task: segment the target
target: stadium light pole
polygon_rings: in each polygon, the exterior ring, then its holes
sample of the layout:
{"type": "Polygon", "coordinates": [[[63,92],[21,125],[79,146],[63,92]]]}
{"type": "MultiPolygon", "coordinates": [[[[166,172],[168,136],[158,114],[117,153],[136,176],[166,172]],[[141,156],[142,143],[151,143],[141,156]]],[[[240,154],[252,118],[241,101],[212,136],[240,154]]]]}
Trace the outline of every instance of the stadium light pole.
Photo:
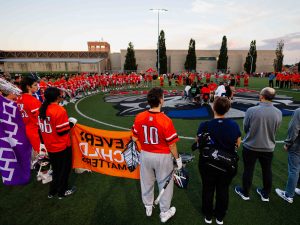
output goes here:
{"type": "Polygon", "coordinates": [[[160,65],[159,58],[160,60],[159,53],[159,15],[160,11],[169,11],[166,9],[148,9],[151,11],[157,11],[158,17],[158,36],[157,49],[158,53],[157,51],[157,63],[158,77],[160,74],[160,65]]]}

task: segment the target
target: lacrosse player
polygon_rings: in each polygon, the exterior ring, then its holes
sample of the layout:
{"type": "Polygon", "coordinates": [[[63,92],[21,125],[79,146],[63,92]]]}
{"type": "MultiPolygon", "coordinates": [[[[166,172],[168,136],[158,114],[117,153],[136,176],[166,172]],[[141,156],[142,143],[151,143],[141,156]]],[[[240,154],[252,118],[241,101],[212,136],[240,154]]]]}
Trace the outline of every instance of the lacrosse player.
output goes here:
{"type": "MultiPolygon", "coordinates": [[[[160,191],[162,190],[164,185],[168,179],[174,168],[172,156],[176,159],[177,169],[182,169],[182,161],[178,154],[176,144],[179,139],[171,119],[161,112],[161,108],[164,102],[163,90],[157,87],[150,90],[147,96],[148,103],[151,109],[138,114],[135,119],[132,129],[134,141],[138,140],[141,144],[140,169],[140,180],[142,196],[142,199],[146,209],[146,215],[151,217],[153,208],[154,196],[154,186],[156,180],[160,191]]],[[[160,218],[163,223],[170,219],[176,213],[176,207],[170,207],[173,194],[173,188],[174,184],[173,179],[171,179],[162,196],[160,202],[160,218]]]]}
{"type": "Polygon", "coordinates": [[[34,93],[38,90],[38,86],[37,81],[33,76],[28,76],[22,78],[20,85],[23,93],[17,101],[18,107],[21,112],[22,116],[26,129],[26,134],[33,148],[36,153],[39,153],[40,145],[40,140],[38,132],[38,111],[41,105],[41,103],[38,99],[31,95],[34,93]]]}
{"type": "Polygon", "coordinates": [[[50,184],[50,188],[48,198],[53,198],[57,194],[59,199],[61,199],[72,194],[76,191],[75,187],[68,189],[68,180],[72,165],[72,153],[70,136],[69,132],[71,127],[69,126],[74,124],[78,121],[73,118],[68,118],[67,112],[63,107],[58,104],[62,99],[60,90],[55,87],[50,87],[46,89],[44,94],[45,100],[39,110],[39,125],[46,149],[47,149],[52,167],[53,172],[52,177],[53,180],[50,184]]]}

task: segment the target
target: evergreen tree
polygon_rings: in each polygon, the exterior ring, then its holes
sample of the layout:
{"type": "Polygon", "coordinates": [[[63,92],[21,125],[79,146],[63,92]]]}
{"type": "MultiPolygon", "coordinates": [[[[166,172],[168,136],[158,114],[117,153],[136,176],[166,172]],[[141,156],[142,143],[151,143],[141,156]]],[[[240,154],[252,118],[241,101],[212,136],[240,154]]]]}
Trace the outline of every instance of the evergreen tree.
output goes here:
{"type": "Polygon", "coordinates": [[[283,61],[284,56],[283,54],[283,50],[284,44],[283,40],[281,40],[277,43],[277,47],[275,52],[276,56],[276,58],[274,60],[274,68],[275,72],[280,72],[282,71],[283,61]]]}
{"type": "Polygon", "coordinates": [[[184,66],[187,71],[196,71],[196,59],[195,44],[195,40],[191,39],[189,45],[188,53],[186,57],[186,60],[184,66]]]}
{"type": "MultiPolygon", "coordinates": [[[[156,61],[156,66],[159,71],[160,74],[166,74],[167,72],[167,58],[166,51],[165,38],[165,34],[163,30],[161,30],[159,38],[159,67],[158,69],[158,64],[156,61]]],[[[158,54],[158,51],[155,52],[158,54]]]]}
{"type": "Polygon", "coordinates": [[[227,40],[226,36],[223,36],[222,43],[219,56],[218,59],[217,65],[217,69],[222,71],[225,72],[227,71],[228,56],[227,53],[227,40]]]}
{"type": "Polygon", "coordinates": [[[136,71],[137,69],[137,67],[135,55],[134,47],[132,43],[133,42],[129,42],[128,49],[127,47],[127,52],[125,57],[124,70],[127,71],[136,71]]]}
{"type": "Polygon", "coordinates": [[[256,63],[257,57],[256,44],[256,40],[252,40],[254,41],[251,41],[250,48],[244,64],[244,69],[248,74],[252,73],[256,71],[256,63]]]}

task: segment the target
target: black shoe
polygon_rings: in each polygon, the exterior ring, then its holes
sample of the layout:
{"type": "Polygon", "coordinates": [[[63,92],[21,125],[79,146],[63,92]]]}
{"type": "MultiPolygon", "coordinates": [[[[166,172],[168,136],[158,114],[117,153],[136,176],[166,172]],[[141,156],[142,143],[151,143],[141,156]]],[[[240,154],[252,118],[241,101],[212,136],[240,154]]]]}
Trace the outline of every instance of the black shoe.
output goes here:
{"type": "Polygon", "coordinates": [[[244,200],[246,201],[251,199],[250,198],[250,197],[245,195],[243,192],[243,190],[240,186],[236,186],[235,188],[235,192],[244,200]]]}
{"type": "Polygon", "coordinates": [[[256,190],[257,192],[260,196],[262,201],[267,202],[269,202],[269,198],[264,192],[261,188],[257,188],[256,190]]]}

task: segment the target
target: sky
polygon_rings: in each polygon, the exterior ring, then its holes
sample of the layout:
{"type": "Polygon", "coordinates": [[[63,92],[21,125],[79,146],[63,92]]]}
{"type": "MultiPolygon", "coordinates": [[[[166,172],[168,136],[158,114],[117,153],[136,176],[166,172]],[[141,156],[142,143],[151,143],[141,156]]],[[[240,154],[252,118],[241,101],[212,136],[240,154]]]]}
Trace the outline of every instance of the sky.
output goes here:
{"type": "Polygon", "coordinates": [[[148,9],[165,9],[169,11],[160,13],[159,27],[165,31],[166,49],[188,49],[189,40],[193,38],[196,42],[196,50],[220,50],[222,38],[225,34],[228,42],[228,50],[240,49],[248,50],[252,40],[256,40],[257,50],[275,50],[279,40],[283,40],[285,44],[284,49],[284,64],[293,64],[300,61],[300,0],[253,0],[249,1],[241,0],[153,0],[149,1],[139,0],[110,0],[106,1],[100,0],[6,0],[1,0],[0,27],[0,50],[50,50],[73,51],[87,50],[87,41],[98,41],[103,40],[109,42],[111,46],[111,52],[120,52],[120,49],[127,49],[129,41],[133,43],[135,49],[155,49],[157,45],[158,27],[158,13],[148,9]]]}

